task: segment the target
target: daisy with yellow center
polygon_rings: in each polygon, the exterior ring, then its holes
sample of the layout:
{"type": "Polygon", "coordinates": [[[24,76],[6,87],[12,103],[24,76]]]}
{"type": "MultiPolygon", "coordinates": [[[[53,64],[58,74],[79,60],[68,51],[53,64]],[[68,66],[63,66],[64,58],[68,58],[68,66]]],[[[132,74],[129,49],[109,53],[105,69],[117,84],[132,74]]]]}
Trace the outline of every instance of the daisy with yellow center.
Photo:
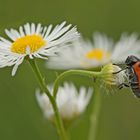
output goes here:
{"type": "Polygon", "coordinates": [[[61,46],[66,46],[72,41],[78,38],[79,37],[79,33],[77,31],[76,27],[71,28],[71,24],[65,26],[66,22],[64,22],[59,25],[57,25],[54,29],[52,25],[47,26],[49,27],[44,27],[40,24],[36,25],[34,23],[30,24],[28,23],[23,26],[24,27],[20,26],[18,31],[14,29],[8,30],[6,29],[5,31],[8,36],[11,40],[12,41],[7,40],[2,37],[0,37],[0,67],[11,66],[15,65],[12,71],[12,75],[15,75],[16,71],[18,67],[23,61],[25,57],[25,56],[29,56],[30,59],[33,59],[35,57],[39,58],[46,59],[50,56],[54,56],[54,54],[60,50],[57,49],[61,46]]]}
{"type": "Polygon", "coordinates": [[[111,56],[110,57],[111,48],[113,43],[111,39],[108,38],[104,35],[99,34],[95,34],[93,39],[93,43],[88,40],[80,39],[78,41],[72,42],[74,43],[70,46],[72,47],[67,47],[62,50],[58,56],[60,58],[53,57],[47,62],[47,66],[51,68],[58,69],[62,69],[79,68],[84,68],[84,69],[96,67],[103,65],[109,61],[111,56]]]}
{"type": "Polygon", "coordinates": [[[47,65],[49,68],[58,69],[64,69],[81,68],[83,69],[94,68],[102,66],[110,62],[117,63],[123,63],[127,57],[128,56],[132,54],[136,56],[139,56],[140,50],[140,41],[138,40],[138,36],[135,34],[134,33],[128,36],[127,34],[123,34],[118,42],[114,43],[112,39],[108,37],[104,34],[99,33],[95,33],[93,36],[93,42],[85,40],[86,39],[79,39],[79,40],[72,43],[71,47],[67,47],[63,48],[59,54],[58,53],[58,57],[51,57],[47,63],[47,65]]]}

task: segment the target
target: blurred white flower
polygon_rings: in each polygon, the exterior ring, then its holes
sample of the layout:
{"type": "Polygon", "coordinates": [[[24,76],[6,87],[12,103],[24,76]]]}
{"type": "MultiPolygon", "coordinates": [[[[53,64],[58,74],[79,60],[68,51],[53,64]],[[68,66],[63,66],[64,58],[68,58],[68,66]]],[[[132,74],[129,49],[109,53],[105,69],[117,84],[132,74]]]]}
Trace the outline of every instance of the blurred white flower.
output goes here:
{"type": "MultiPolygon", "coordinates": [[[[64,83],[64,86],[60,86],[58,92],[56,100],[60,114],[63,120],[70,120],[80,115],[86,108],[90,100],[93,91],[90,87],[88,90],[84,87],[81,87],[78,92],[76,88],[73,84],[64,83]]],[[[45,93],[43,93],[41,94],[38,90],[36,93],[36,98],[38,103],[40,107],[43,112],[44,116],[50,120],[53,120],[54,118],[54,112],[48,97],[45,93]]],[[[52,90],[52,86],[49,86],[49,89],[52,90]]]]}
{"type": "Polygon", "coordinates": [[[114,45],[114,47],[112,51],[111,60],[114,62],[125,62],[126,58],[130,55],[134,55],[135,56],[140,57],[140,40],[138,39],[138,35],[135,33],[132,34],[128,36],[126,33],[123,33],[119,41],[115,43],[117,44],[114,45]]]}
{"type": "Polygon", "coordinates": [[[62,48],[61,52],[60,53],[59,52],[57,57],[51,57],[47,63],[47,65],[49,68],[58,69],[62,69],[81,68],[85,69],[90,68],[92,68],[104,65],[107,63],[111,62],[116,63],[124,62],[128,55],[129,57],[130,53],[131,55],[140,56],[140,42],[138,39],[138,38],[137,34],[134,34],[134,33],[129,36],[127,34],[123,34],[118,42],[114,43],[112,39],[107,37],[105,34],[95,33],[93,36],[93,43],[89,41],[85,41],[84,39],[80,39],[72,44],[72,45],[68,47],[62,48]]]}
{"type": "Polygon", "coordinates": [[[18,31],[14,29],[7,30],[7,28],[5,31],[7,35],[11,40],[11,41],[8,40],[2,37],[0,37],[0,67],[11,66],[15,65],[14,66],[12,73],[14,76],[18,67],[23,61],[25,57],[25,56],[29,56],[30,59],[33,59],[35,57],[43,59],[47,59],[48,55],[49,56],[55,55],[53,54],[58,51],[57,47],[61,46],[65,46],[72,41],[79,37],[76,27],[71,28],[72,25],[70,24],[66,26],[65,27],[66,22],[64,22],[59,25],[55,26],[55,28],[53,28],[52,24],[47,27],[43,27],[40,23],[36,25],[33,23],[30,24],[28,23],[23,26],[24,27],[20,26],[18,31]]]}

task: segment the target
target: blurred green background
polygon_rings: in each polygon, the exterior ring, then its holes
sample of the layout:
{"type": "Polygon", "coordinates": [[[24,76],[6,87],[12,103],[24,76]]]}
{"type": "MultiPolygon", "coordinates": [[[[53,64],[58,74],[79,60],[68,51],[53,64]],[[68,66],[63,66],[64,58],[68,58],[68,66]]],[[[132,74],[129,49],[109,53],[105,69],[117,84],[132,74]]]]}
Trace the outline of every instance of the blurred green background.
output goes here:
{"type": "MultiPolygon", "coordinates": [[[[40,22],[46,25],[51,24],[57,24],[65,20],[76,25],[81,33],[86,37],[91,38],[93,31],[98,31],[103,32],[115,39],[119,39],[121,32],[136,32],[140,33],[140,0],[41,0],[37,1],[23,0],[0,0],[0,34],[4,36],[4,28],[16,27],[27,22],[40,22]]],[[[11,68],[0,69],[0,140],[58,140],[58,137],[54,128],[49,122],[44,119],[40,110],[36,103],[34,94],[35,90],[38,86],[37,82],[28,64],[25,61],[20,67],[15,77],[11,77],[11,68]]],[[[108,95],[101,92],[102,100],[102,105],[97,136],[97,140],[140,140],[140,101],[133,96],[130,90],[123,89],[123,90],[112,93],[108,95]]],[[[74,122],[70,129],[70,132],[73,140],[85,140],[88,132],[88,111],[74,122]]],[[[55,75],[54,71],[49,71],[44,68],[44,62],[39,62],[42,71],[48,78],[48,82],[53,82],[55,75]]],[[[83,81],[79,84],[84,84],[88,85],[87,79],[83,77],[83,81]]],[[[76,82],[76,79],[80,79],[80,77],[67,78],[76,82]]],[[[90,80],[88,84],[92,84],[90,80]]]]}

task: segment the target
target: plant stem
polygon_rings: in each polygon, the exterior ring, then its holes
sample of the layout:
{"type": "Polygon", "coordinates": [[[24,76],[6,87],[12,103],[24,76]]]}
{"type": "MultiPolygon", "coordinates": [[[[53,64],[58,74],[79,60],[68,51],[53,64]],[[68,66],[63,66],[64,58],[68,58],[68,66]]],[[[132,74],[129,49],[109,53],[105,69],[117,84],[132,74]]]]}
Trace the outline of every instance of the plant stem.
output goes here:
{"type": "Polygon", "coordinates": [[[88,140],[96,140],[97,134],[98,124],[100,112],[101,102],[101,94],[99,92],[99,86],[96,82],[94,85],[94,92],[91,105],[92,107],[92,109],[90,117],[89,132],[88,140]]]}
{"type": "Polygon", "coordinates": [[[64,127],[62,120],[59,113],[56,101],[54,97],[52,96],[47,87],[44,79],[43,76],[42,76],[40,71],[35,61],[36,60],[29,60],[29,62],[38,80],[40,86],[42,90],[42,91],[46,93],[52,105],[55,115],[56,125],[59,136],[61,140],[68,140],[64,127]]]}
{"type": "Polygon", "coordinates": [[[54,86],[53,94],[54,98],[56,98],[59,86],[60,82],[66,77],[73,74],[75,75],[76,74],[84,76],[89,76],[87,77],[95,78],[100,76],[100,72],[96,72],[83,70],[68,70],[70,71],[66,71],[59,75],[55,81],[54,86]]]}

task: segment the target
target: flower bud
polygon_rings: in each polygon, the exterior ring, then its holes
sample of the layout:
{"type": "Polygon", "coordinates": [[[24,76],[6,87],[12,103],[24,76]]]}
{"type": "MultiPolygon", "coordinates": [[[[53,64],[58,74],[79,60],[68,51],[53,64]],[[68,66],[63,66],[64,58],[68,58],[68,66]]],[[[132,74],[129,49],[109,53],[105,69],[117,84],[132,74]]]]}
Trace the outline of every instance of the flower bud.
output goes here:
{"type": "Polygon", "coordinates": [[[101,72],[101,77],[103,81],[106,85],[118,85],[125,82],[126,78],[126,76],[124,70],[122,70],[119,66],[115,65],[114,65],[110,63],[110,64],[105,65],[102,69],[101,72]]]}

